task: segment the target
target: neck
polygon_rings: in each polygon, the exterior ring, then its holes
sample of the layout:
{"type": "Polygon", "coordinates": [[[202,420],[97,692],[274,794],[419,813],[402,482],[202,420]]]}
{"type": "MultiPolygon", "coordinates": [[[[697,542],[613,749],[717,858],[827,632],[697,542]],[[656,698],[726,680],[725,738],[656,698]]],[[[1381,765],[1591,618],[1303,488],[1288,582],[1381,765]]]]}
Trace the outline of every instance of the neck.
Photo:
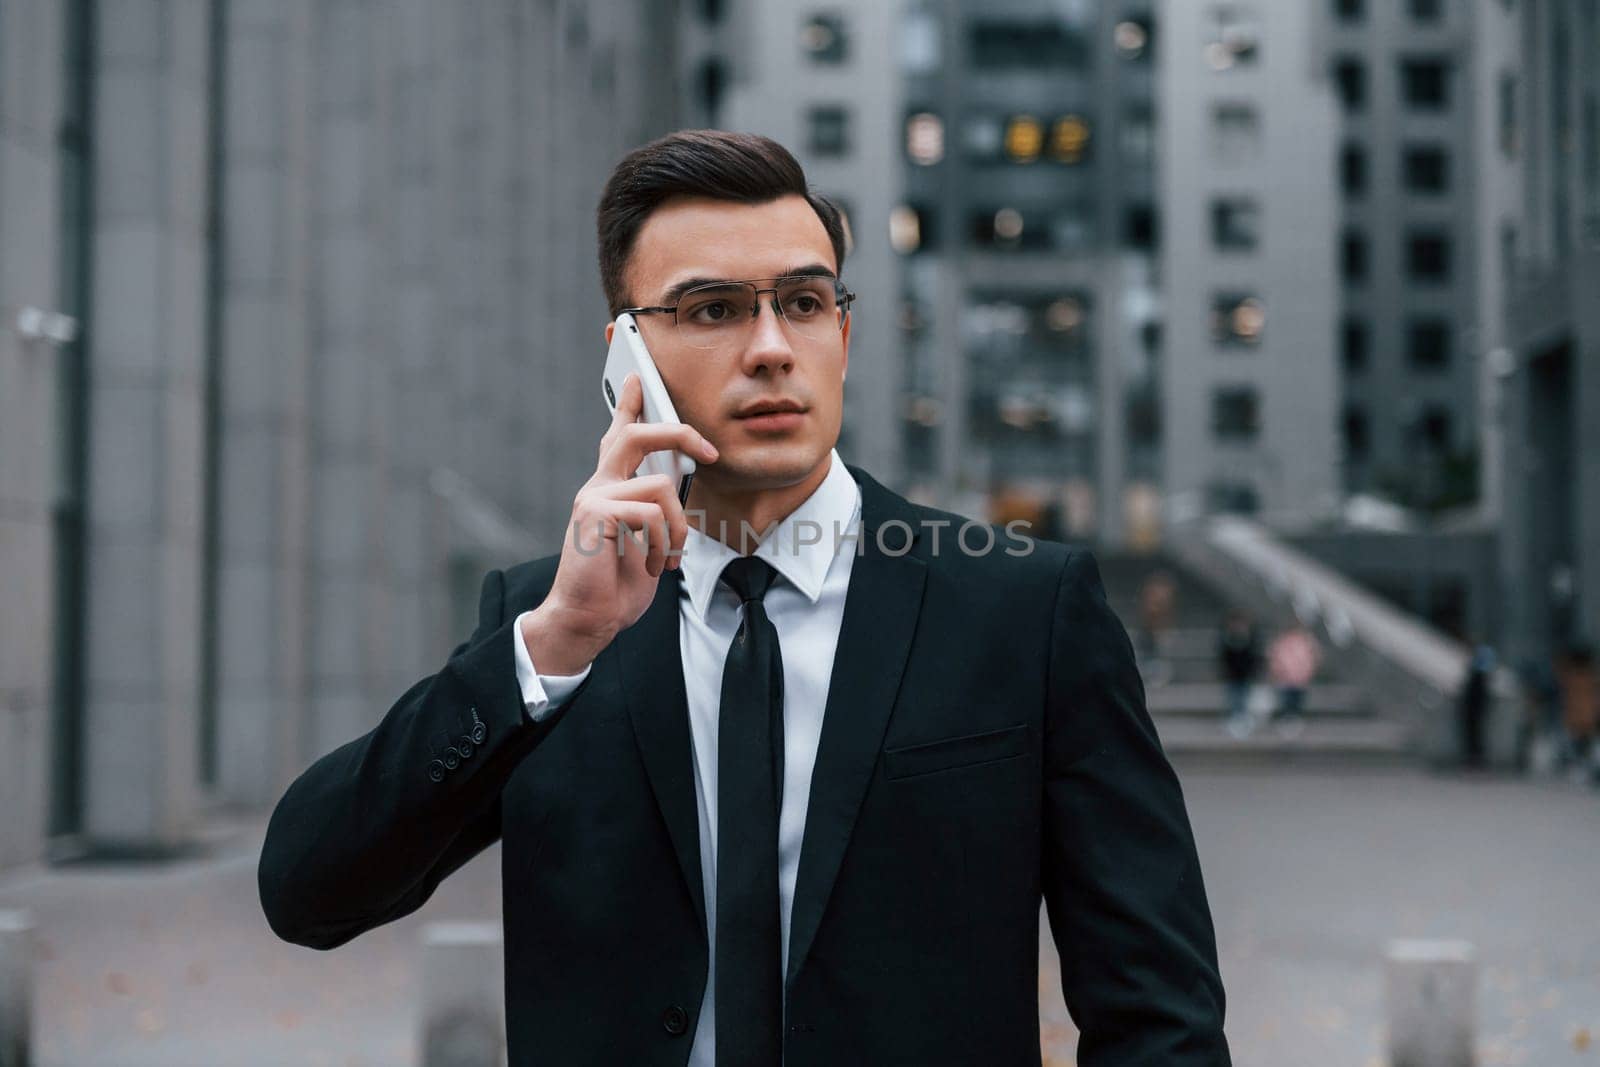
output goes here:
{"type": "Polygon", "coordinates": [[[800,481],[789,485],[754,489],[721,486],[697,476],[692,485],[686,507],[686,518],[689,524],[707,536],[721,541],[737,552],[749,554],[767,530],[785,519],[816,491],[830,471],[831,453],[800,481]],[[746,525],[753,531],[742,538],[746,525]]]}

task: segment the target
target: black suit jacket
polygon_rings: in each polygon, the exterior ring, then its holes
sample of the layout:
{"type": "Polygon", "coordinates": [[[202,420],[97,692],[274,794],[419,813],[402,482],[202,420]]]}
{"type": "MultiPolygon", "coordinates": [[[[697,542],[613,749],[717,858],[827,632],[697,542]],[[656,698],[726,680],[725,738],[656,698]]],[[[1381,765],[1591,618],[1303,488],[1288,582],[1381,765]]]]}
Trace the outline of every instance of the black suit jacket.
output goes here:
{"type": "MultiPolygon", "coordinates": [[[[1039,1065],[1039,909],[1042,896],[1060,956],[1064,999],[1080,1030],[1081,1065],[1228,1065],[1214,935],[1182,792],[1150,721],[1126,633],[1107,605],[1094,558],[1055,542],[1031,541],[1028,555],[1002,532],[988,555],[966,554],[955,539],[962,517],[913,505],[849,465],[862,490],[862,547],[851,576],[814,772],[792,915],[785,1065],[1039,1065]]],[[[259,886],[266,917],[281,938],[325,950],[420,907],[441,880],[497,839],[502,840],[508,1043],[513,1065],[684,1065],[706,981],[707,952],[689,728],[678,641],[678,580],[669,571],[646,613],[598,657],[580,689],[544,723],[527,722],[515,673],[511,623],[549,593],[557,556],[486,575],[477,630],[438,672],[405,692],[371,732],[320,758],[292,784],[273,812],[260,860],[259,886]]]]}

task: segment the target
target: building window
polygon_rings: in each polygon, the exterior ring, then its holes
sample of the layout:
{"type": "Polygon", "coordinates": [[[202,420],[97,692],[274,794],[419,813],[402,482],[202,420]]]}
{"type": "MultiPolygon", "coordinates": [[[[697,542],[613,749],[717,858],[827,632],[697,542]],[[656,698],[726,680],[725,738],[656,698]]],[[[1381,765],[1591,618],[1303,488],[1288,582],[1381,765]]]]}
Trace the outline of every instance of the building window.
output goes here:
{"type": "Polygon", "coordinates": [[[1361,231],[1351,228],[1344,232],[1341,244],[1341,274],[1345,282],[1351,284],[1362,283],[1367,280],[1369,272],[1369,254],[1367,238],[1361,231]]]}
{"type": "Polygon", "coordinates": [[[1416,110],[1440,110],[1449,106],[1449,67],[1447,59],[1436,57],[1403,59],[1400,64],[1402,97],[1406,105],[1416,110]]]}
{"type": "Polygon", "coordinates": [[[1151,250],[1158,246],[1159,238],[1155,208],[1149,203],[1137,203],[1128,206],[1125,217],[1125,242],[1130,249],[1151,250]]]}
{"type": "Polygon", "coordinates": [[[816,14],[804,21],[801,28],[800,41],[803,53],[814,63],[829,65],[843,64],[848,58],[849,40],[844,16],[836,13],[816,14]]]}
{"type": "Polygon", "coordinates": [[[1212,200],[1212,235],[1214,246],[1220,251],[1247,251],[1255,248],[1259,242],[1260,216],[1258,205],[1254,199],[1247,197],[1225,197],[1212,200]]]}
{"type": "Polygon", "coordinates": [[[1514,222],[1502,222],[1499,234],[1500,253],[1503,284],[1511,284],[1515,282],[1518,269],[1517,261],[1518,253],[1518,229],[1514,222]]]}
{"type": "Polygon", "coordinates": [[[1120,56],[1131,61],[1149,62],[1152,57],[1152,38],[1153,26],[1150,17],[1141,16],[1127,19],[1118,23],[1113,32],[1113,39],[1120,56]]]}
{"type": "Polygon", "coordinates": [[[1260,156],[1261,130],[1258,112],[1251,104],[1240,102],[1227,102],[1215,105],[1213,112],[1213,151],[1216,158],[1228,162],[1252,162],[1260,156]]]}
{"type": "Polygon", "coordinates": [[[935,248],[937,235],[934,223],[934,212],[924,205],[912,204],[902,204],[891,209],[889,219],[889,234],[891,247],[899,254],[908,255],[935,248]]]}
{"type": "Polygon", "coordinates": [[[1370,345],[1370,329],[1365,321],[1351,317],[1345,319],[1341,328],[1341,357],[1344,370],[1347,375],[1359,375],[1367,369],[1369,363],[1370,345]]]}
{"type": "Polygon", "coordinates": [[[1335,85],[1341,104],[1346,112],[1358,112],[1364,109],[1367,95],[1366,68],[1359,58],[1351,56],[1341,56],[1333,61],[1333,73],[1335,85]]]}
{"type": "Polygon", "coordinates": [[[719,23],[723,20],[726,10],[725,0],[700,0],[699,5],[700,16],[704,22],[714,25],[719,23]]]}
{"type": "Polygon", "coordinates": [[[1448,280],[1451,272],[1451,242],[1448,234],[1438,231],[1412,231],[1407,240],[1407,270],[1410,277],[1419,282],[1440,283],[1448,280]]]}
{"type": "Polygon", "coordinates": [[[1345,408],[1342,419],[1345,457],[1349,460],[1362,461],[1370,454],[1370,420],[1365,410],[1356,405],[1350,405],[1345,408]]]}
{"type": "Polygon", "coordinates": [[[1441,406],[1429,406],[1418,415],[1413,425],[1413,432],[1424,446],[1437,453],[1447,452],[1452,448],[1453,429],[1451,412],[1441,406]]]}
{"type": "Polygon", "coordinates": [[[1155,154],[1155,127],[1153,111],[1149,103],[1132,103],[1125,110],[1119,132],[1122,153],[1126,161],[1135,164],[1145,164],[1152,160],[1155,154]]]}
{"type": "Polygon", "coordinates": [[[1039,211],[1030,211],[1026,216],[1017,208],[1007,206],[992,210],[980,210],[970,216],[970,231],[973,244],[980,248],[1009,251],[1047,249],[1052,244],[1052,237],[1046,213],[1039,211]]]}
{"type": "Polygon", "coordinates": [[[706,59],[700,66],[696,75],[696,90],[707,125],[714,127],[719,124],[722,104],[728,81],[727,65],[718,57],[713,56],[706,59]]]}
{"type": "Polygon", "coordinates": [[[1334,13],[1340,21],[1353,22],[1365,17],[1365,0],[1333,0],[1334,13]]]}
{"type": "Polygon", "coordinates": [[[1411,18],[1415,21],[1422,22],[1436,22],[1443,16],[1443,8],[1441,0],[1409,0],[1409,9],[1411,18]]]}
{"type": "Polygon", "coordinates": [[[834,105],[812,106],[807,113],[808,149],[813,156],[824,158],[833,158],[848,155],[850,148],[849,113],[845,107],[834,105]]]}
{"type": "Polygon", "coordinates": [[[1449,184],[1449,158],[1445,147],[1437,145],[1408,145],[1403,149],[1402,164],[1402,175],[1404,187],[1413,193],[1436,194],[1445,192],[1449,184]]]}
{"type": "Polygon", "coordinates": [[[1341,188],[1347,197],[1357,197],[1365,194],[1368,185],[1367,164],[1367,152],[1363,145],[1355,143],[1346,143],[1341,150],[1340,165],[1341,188]]]}
{"type": "Polygon", "coordinates": [[[1517,93],[1517,77],[1509,72],[1501,72],[1498,84],[1498,140],[1501,153],[1508,159],[1515,158],[1518,150],[1517,93]]]}
{"type": "Polygon", "coordinates": [[[1211,9],[1210,38],[1205,50],[1206,59],[1214,70],[1223,71],[1239,66],[1252,65],[1259,61],[1261,30],[1259,18],[1253,8],[1237,4],[1218,4],[1211,9]]]}
{"type": "Polygon", "coordinates": [[[906,154],[909,160],[918,166],[932,166],[944,159],[945,147],[944,121],[936,114],[930,111],[917,111],[907,117],[905,129],[906,154]]]}
{"type": "Polygon", "coordinates": [[[1083,68],[1088,64],[1089,43],[1084,34],[1060,19],[1051,18],[1015,19],[974,19],[969,25],[968,35],[972,65],[979,69],[1036,69],[1083,68]]]}
{"type": "Polygon", "coordinates": [[[1212,339],[1219,345],[1231,347],[1252,347],[1259,343],[1264,327],[1264,309],[1259,299],[1250,294],[1234,292],[1223,292],[1213,295],[1211,318],[1212,339]]]}
{"type": "Polygon", "coordinates": [[[1407,347],[1408,363],[1413,370],[1426,373],[1437,373],[1448,369],[1451,361],[1451,330],[1448,321],[1436,318],[1415,319],[1407,326],[1407,347]]]}
{"type": "Polygon", "coordinates": [[[1249,515],[1257,514],[1260,506],[1259,495],[1254,486],[1247,483],[1231,481],[1215,481],[1206,486],[1207,507],[1210,512],[1249,515]]]}
{"type": "Polygon", "coordinates": [[[1584,100],[1583,121],[1584,130],[1583,147],[1583,169],[1586,183],[1591,191],[1600,190],[1600,101],[1591,95],[1584,100]]]}
{"type": "Polygon", "coordinates": [[[1212,428],[1214,437],[1219,441],[1236,442],[1246,442],[1254,440],[1260,432],[1260,415],[1258,394],[1254,388],[1249,386],[1225,386],[1214,389],[1212,397],[1212,428]]]}

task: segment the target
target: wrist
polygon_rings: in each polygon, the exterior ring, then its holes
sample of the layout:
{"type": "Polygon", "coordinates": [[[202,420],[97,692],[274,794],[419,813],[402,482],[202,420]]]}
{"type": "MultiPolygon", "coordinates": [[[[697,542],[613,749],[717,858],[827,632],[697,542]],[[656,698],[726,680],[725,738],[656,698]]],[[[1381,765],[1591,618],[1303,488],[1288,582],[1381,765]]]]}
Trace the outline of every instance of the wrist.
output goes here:
{"type": "Polygon", "coordinates": [[[536,670],[544,675],[576,675],[589,665],[610,642],[615,635],[595,629],[580,617],[548,599],[522,621],[519,637],[523,640],[536,670]]]}

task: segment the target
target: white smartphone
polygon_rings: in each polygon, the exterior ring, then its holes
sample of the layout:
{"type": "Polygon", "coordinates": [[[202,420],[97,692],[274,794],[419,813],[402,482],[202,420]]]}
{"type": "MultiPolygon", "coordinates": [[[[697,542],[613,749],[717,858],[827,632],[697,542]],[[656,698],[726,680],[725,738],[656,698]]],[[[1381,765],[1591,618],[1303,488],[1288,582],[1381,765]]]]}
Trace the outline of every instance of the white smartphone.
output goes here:
{"type": "MultiPolygon", "coordinates": [[[[643,390],[643,412],[641,421],[649,423],[677,423],[681,422],[632,315],[624,313],[615,320],[613,334],[602,377],[602,389],[609,412],[614,414],[627,376],[630,372],[638,374],[643,390]]],[[[678,479],[680,504],[686,502],[696,465],[692,458],[675,449],[648,453],[637,473],[670,475],[678,479]]]]}

